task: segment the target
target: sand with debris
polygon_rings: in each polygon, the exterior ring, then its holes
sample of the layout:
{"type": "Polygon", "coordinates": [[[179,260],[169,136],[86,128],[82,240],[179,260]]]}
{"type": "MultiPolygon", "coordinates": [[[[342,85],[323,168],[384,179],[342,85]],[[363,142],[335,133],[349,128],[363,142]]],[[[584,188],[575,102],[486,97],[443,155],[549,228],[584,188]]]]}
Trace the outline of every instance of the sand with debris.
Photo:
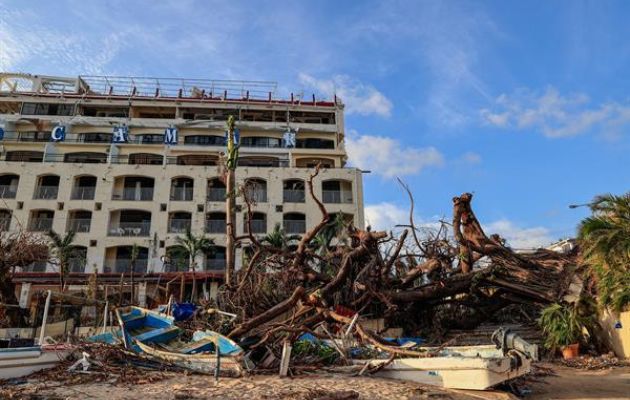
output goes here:
{"type": "Polygon", "coordinates": [[[110,400],[133,399],[168,400],[225,399],[281,399],[307,400],[385,399],[445,399],[457,400],[498,399],[515,399],[506,393],[472,392],[454,391],[408,382],[368,377],[350,377],[346,375],[312,375],[281,379],[276,376],[255,376],[236,379],[222,378],[216,386],[212,378],[201,376],[184,376],[175,374],[172,378],[143,385],[114,385],[106,383],[59,386],[57,382],[31,382],[11,388],[5,388],[4,396],[13,395],[15,399],[59,400],[64,399],[105,399],[110,400]]]}

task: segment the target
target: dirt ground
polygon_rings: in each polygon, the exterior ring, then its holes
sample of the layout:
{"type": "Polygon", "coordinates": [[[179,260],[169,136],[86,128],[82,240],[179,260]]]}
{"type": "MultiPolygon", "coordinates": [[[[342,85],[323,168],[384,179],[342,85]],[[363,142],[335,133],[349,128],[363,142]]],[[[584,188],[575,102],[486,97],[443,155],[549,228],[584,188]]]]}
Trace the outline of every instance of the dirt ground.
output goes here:
{"type": "MultiPolygon", "coordinates": [[[[505,392],[471,391],[449,390],[407,382],[368,377],[352,377],[344,375],[320,374],[281,379],[275,376],[256,376],[237,379],[223,378],[216,387],[212,379],[204,376],[189,376],[175,375],[171,378],[148,384],[138,385],[84,384],[65,387],[55,382],[33,382],[8,388],[1,388],[0,398],[37,400],[94,399],[119,400],[125,399],[170,400],[231,399],[288,399],[299,400],[400,399],[475,400],[479,399],[512,400],[517,398],[505,392]]],[[[544,365],[552,368],[558,376],[548,376],[535,383],[527,385],[531,392],[524,399],[630,399],[630,367],[593,371],[578,370],[555,365],[544,365]]]]}

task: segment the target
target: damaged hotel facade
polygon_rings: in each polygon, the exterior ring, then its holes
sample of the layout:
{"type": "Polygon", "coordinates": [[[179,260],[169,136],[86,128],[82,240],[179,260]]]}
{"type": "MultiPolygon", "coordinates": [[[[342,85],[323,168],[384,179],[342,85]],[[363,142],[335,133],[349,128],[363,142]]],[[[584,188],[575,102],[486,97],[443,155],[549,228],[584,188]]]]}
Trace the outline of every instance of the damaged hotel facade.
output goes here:
{"type": "MultiPolygon", "coordinates": [[[[249,188],[255,200],[252,228],[254,235],[263,236],[279,224],[287,234],[301,234],[321,219],[321,213],[309,194],[305,183],[318,163],[323,169],[314,181],[314,191],[330,213],[340,213],[358,227],[363,227],[362,171],[346,166],[343,105],[338,98],[322,101],[301,96],[277,99],[273,82],[255,82],[83,76],[72,78],[3,73],[0,77],[0,233],[5,234],[22,230],[42,235],[51,230],[61,234],[74,230],[77,256],[71,260],[69,284],[84,286],[87,274],[97,273],[101,282],[118,282],[120,274],[130,272],[132,245],[139,248],[135,270],[140,283],[162,282],[188,269],[187,263],[175,262],[171,254],[177,243],[176,238],[189,230],[196,235],[205,234],[215,242],[215,252],[198,256],[196,275],[216,284],[221,281],[225,265],[226,215],[222,160],[225,151],[226,119],[232,114],[236,119],[240,148],[236,179],[237,186],[249,188]]],[[[51,262],[32,265],[15,274],[14,282],[43,287],[57,282],[58,268],[51,262]]],[[[236,201],[236,235],[244,235],[246,228],[246,207],[240,195],[236,201]]],[[[238,270],[247,251],[247,243],[236,249],[236,265],[238,270]]]]}

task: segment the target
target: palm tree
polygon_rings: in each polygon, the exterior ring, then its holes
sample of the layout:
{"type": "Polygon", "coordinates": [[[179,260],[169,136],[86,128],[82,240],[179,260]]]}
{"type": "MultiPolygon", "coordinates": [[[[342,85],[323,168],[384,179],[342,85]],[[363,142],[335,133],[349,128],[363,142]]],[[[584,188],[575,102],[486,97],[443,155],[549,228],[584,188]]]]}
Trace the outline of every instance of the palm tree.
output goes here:
{"type": "Polygon", "coordinates": [[[53,255],[57,260],[59,267],[60,290],[64,291],[65,288],[66,278],[69,271],[69,264],[70,260],[75,254],[75,247],[73,243],[75,236],[75,231],[69,231],[65,236],[61,236],[53,230],[50,230],[47,234],[51,242],[50,245],[53,255]]]}
{"type": "Polygon", "coordinates": [[[280,224],[276,224],[271,232],[261,239],[261,243],[264,243],[272,247],[284,250],[287,250],[292,242],[300,239],[300,235],[287,235],[283,229],[280,224]]]}
{"type": "Polygon", "coordinates": [[[197,236],[193,234],[188,229],[183,237],[179,236],[176,239],[177,244],[183,248],[188,255],[190,262],[189,267],[193,274],[192,300],[196,300],[196,280],[194,276],[196,269],[196,263],[195,258],[201,253],[214,252],[214,241],[203,234],[197,236]]]}
{"type": "Polygon", "coordinates": [[[584,219],[580,224],[578,230],[578,236],[584,259],[589,264],[592,275],[596,281],[600,301],[605,305],[610,306],[617,311],[624,309],[630,302],[630,193],[622,195],[616,195],[608,194],[596,197],[590,205],[593,215],[584,219]]]}

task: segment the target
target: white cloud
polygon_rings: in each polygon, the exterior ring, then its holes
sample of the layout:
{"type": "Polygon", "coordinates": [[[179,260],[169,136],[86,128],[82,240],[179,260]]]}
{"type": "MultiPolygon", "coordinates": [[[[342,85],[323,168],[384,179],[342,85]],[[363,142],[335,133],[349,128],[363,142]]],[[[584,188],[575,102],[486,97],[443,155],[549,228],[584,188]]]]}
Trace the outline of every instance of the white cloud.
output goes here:
{"type": "Polygon", "coordinates": [[[461,160],[466,163],[472,165],[481,163],[482,159],[480,155],[478,153],[472,152],[467,152],[462,155],[461,160]]]}
{"type": "Polygon", "coordinates": [[[409,217],[409,210],[406,210],[392,203],[384,202],[383,203],[366,205],[364,210],[366,226],[371,226],[375,230],[383,230],[387,231],[393,229],[395,225],[408,223],[409,217]]]}
{"type": "MultiPolygon", "coordinates": [[[[529,249],[543,247],[548,245],[554,241],[548,229],[544,227],[532,227],[526,228],[518,226],[508,219],[501,219],[482,226],[487,235],[498,234],[507,241],[508,245],[515,249],[529,249]]],[[[365,206],[365,224],[370,226],[375,230],[383,230],[388,231],[394,229],[395,225],[408,224],[409,218],[409,209],[389,202],[383,202],[376,204],[369,204],[365,206]]],[[[414,219],[419,229],[430,229],[435,230],[439,228],[440,224],[438,218],[426,219],[414,215],[414,219]]]]}
{"type": "Polygon", "coordinates": [[[498,233],[502,238],[506,239],[508,245],[516,249],[526,249],[542,247],[546,246],[553,242],[550,232],[547,228],[541,227],[522,228],[507,219],[501,219],[485,225],[484,224],[484,229],[488,235],[498,233]]]}
{"type": "Polygon", "coordinates": [[[0,14],[3,14],[0,24],[0,71],[14,71],[26,65],[38,64],[47,68],[46,73],[51,74],[55,70],[63,70],[63,74],[97,74],[106,72],[106,66],[111,62],[124,43],[123,33],[109,33],[96,40],[90,40],[82,35],[69,33],[65,31],[43,27],[36,15],[0,7],[0,14]]]}
{"type": "Polygon", "coordinates": [[[336,75],[331,79],[317,79],[310,75],[300,72],[299,77],[300,83],[309,88],[314,89],[320,93],[329,97],[336,95],[346,104],[346,112],[350,114],[354,113],[362,115],[367,115],[374,114],[385,117],[390,117],[393,106],[392,102],[384,95],[379,91],[373,87],[362,83],[345,75],[336,75]]]}
{"type": "Polygon", "coordinates": [[[346,138],[346,150],[351,164],[358,168],[365,170],[370,170],[374,173],[387,178],[417,174],[427,167],[444,165],[444,157],[436,148],[432,147],[417,148],[404,146],[397,140],[387,137],[381,136],[359,135],[352,132],[346,138]]]}
{"type": "Polygon", "coordinates": [[[481,117],[486,124],[505,129],[533,129],[542,132],[545,136],[553,138],[568,137],[595,131],[608,133],[630,123],[630,105],[611,102],[592,106],[588,96],[582,93],[563,95],[555,88],[550,85],[542,93],[526,89],[521,89],[510,95],[502,94],[495,101],[494,109],[485,108],[480,111],[481,117]]]}

